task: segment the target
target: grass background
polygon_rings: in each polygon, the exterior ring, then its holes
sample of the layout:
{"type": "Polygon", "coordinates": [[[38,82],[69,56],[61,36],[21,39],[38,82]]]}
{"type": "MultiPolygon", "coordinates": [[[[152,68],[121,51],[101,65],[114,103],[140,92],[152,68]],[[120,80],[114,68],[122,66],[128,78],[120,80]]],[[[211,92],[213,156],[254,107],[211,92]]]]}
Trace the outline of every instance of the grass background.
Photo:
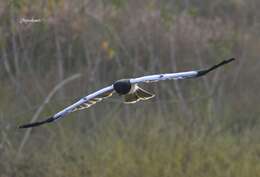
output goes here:
{"type": "Polygon", "coordinates": [[[19,176],[70,176],[117,177],[152,176],[227,177],[231,176],[242,177],[260,176],[259,105],[259,85],[258,72],[260,68],[259,52],[260,40],[259,26],[260,12],[258,11],[260,4],[257,0],[220,0],[212,2],[180,0],[112,0],[102,1],[74,0],[49,0],[43,1],[11,0],[0,2],[0,177],[19,176]],[[207,67],[231,57],[238,58],[235,62],[203,78],[179,81],[168,81],[141,86],[156,94],[155,98],[146,102],[140,102],[134,105],[124,105],[120,97],[115,96],[87,110],[71,114],[68,118],[56,123],[36,128],[29,132],[17,129],[18,125],[28,122],[34,117],[39,120],[54,113],[75,101],[81,97],[118,79],[157,73],[185,71],[207,67]],[[46,99],[55,87],[74,74],[82,74],[79,78],[73,80],[59,88],[45,104],[46,99]],[[41,19],[40,23],[25,23],[20,20],[24,19],[41,19]],[[38,108],[44,105],[40,112],[38,108]]]}

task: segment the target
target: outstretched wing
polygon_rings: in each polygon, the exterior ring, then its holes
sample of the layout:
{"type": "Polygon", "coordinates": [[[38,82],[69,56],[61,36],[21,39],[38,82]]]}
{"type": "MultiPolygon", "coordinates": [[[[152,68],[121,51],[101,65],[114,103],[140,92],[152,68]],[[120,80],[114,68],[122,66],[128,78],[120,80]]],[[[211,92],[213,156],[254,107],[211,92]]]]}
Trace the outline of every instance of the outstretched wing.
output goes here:
{"type": "Polygon", "coordinates": [[[219,67],[229,63],[235,60],[235,58],[230,58],[232,59],[225,60],[218,64],[213,66],[210,68],[201,70],[184,72],[176,73],[170,73],[153,75],[145,76],[137,78],[130,79],[130,82],[133,84],[143,82],[156,82],[162,80],[176,80],[181,79],[194,78],[199,77],[205,75],[213,70],[217,69],[219,67]]]}
{"type": "Polygon", "coordinates": [[[112,96],[113,92],[114,92],[113,85],[111,85],[95,92],[85,97],[84,97],[75,103],[71,105],[57,113],[53,116],[45,120],[39,122],[35,122],[23,125],[18,128],[28,128],[38,126],[43,124],[52,122],[56,120],[64,117],[68,114],[72,112],[88,108],[93,105],[102,100],[111,96],[112,96]]]}

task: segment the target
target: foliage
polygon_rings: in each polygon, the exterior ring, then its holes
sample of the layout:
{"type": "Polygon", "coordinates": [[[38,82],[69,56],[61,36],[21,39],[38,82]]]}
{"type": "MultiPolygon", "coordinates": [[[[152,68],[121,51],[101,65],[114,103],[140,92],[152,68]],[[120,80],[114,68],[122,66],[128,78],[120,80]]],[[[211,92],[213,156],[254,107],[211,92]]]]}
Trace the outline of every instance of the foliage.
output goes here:
{"type": "Polygon", "coordinates": [[[169,0],[130,0],[91,1],[75,0],[21,1],[14,0],[0,2],[0,155],[0,176],[92,176],[121,176],[237,176],[260,176],[259,110],[259,79],[257,73],[259,69],[259,29],[260,5],[258,1],[233,0],[212,2],[169,0]],[[238,58],[236,62],[201,79],[176,82],[165,82],[143,86],[157,94],[153,100],[132,105],[123,105],[120,98],[116,96],[85,111],[75,113],[58,123],[33,129],[29,138],[18,158],[18,150],[25,132],[16,128],[20,124],[28,122],[53,87],[72,74],[82,73],[83,77],[66,86],[50,101],[42,114],[43,118],[70,104],[82,96],[121,78],[140,76],[147,74],[191,70],[206,67],[230,57],[238,58]],[[40,22],[31,23],[21,21],[24,19],[40,19],[40,22]]]}

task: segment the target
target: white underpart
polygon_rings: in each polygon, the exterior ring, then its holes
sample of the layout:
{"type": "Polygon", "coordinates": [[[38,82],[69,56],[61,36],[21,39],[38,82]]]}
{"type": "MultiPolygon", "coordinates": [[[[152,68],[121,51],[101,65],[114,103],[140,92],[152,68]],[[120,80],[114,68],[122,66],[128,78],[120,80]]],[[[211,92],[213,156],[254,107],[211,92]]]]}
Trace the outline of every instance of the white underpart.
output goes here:
{"type": "Polygon", "coordinates": [[[131,84],[131,88],[128,94],[130,94],[136,92],[136,91],[138,88],[137,84],[133,84],[132,86],[131,84]]]}

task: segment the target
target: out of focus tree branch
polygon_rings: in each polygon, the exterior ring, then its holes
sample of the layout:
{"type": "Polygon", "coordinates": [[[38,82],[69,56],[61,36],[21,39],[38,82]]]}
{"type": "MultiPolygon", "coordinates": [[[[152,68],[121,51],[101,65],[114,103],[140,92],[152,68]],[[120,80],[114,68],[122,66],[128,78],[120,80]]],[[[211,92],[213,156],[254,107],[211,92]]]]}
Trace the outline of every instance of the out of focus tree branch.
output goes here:
{"type": "MultiPolygon", "coordinates": [[[[37,110],[33,116],[30,122],[35,122],[39,117],[39,116],[43,110],[45,106],[53,97],[57,91],[64,87],[64,85],[65,85],[78,78],[82,75],[80,74],[75,74],[71,76],[57,84],[50,92],[45,99],[42,104],[37,110]]],[[[23,137],[18,150],[17,157],[18,159],[21,155],[21,151],[22,152],[24,146],[28,140],[31,132],[31,128],[26,130],[24,137],[23,137]]]]}

